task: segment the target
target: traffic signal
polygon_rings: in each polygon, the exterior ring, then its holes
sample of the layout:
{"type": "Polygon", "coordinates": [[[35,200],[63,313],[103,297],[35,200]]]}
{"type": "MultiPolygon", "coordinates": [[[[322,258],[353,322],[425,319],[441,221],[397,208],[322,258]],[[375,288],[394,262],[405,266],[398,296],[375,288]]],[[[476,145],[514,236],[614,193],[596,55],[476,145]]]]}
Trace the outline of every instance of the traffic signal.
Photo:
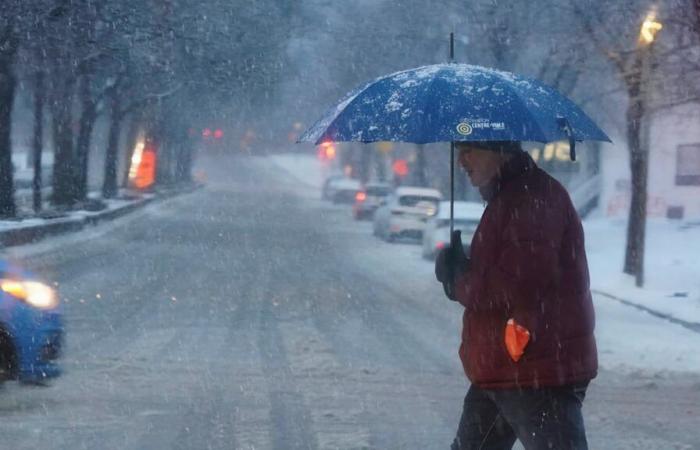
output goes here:
{"type": "Polygon", "coordinates": [[[396,159],[392,165],[392,169],[395,175],[402,178],[408,175],[409,169],[407,161],[404,159],[396,159]]]}
{"type": "Polygon", "coordinates": [[[336,155],[336,150],[335,146],[333,142],[325,142],[320,144],[318,150],[318,155],[321,160],[325,161],[329,161],[335,159],[336,155]]]}

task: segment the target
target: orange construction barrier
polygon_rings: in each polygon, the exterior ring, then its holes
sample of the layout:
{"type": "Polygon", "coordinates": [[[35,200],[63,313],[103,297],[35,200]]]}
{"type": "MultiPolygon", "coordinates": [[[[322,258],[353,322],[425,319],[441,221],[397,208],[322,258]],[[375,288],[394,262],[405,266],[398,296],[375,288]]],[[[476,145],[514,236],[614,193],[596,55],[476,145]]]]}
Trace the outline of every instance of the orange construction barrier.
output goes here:
{"type": "Polygon", "coordinates": [[[156,152],[151,148],[144,148],[133,182],[134,187],[141,190],[145,190],[153,185],[155,181],[156,169],[156,152]]]}

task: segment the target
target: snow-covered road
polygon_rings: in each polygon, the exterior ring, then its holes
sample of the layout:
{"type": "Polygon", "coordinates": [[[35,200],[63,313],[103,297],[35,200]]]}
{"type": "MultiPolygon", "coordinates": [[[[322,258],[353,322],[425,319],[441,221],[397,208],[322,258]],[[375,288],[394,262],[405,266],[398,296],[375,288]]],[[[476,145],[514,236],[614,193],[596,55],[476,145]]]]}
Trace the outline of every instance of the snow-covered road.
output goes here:
{"type": "MultiPolygon", "coordinates": [[[[2,447],[18,449],[172,448],[215,449],[445,449],[452,440],[467,384],[457,358],[461,307],[445,299],[433,277],[431,264],[420,259],[418,247],[409,243],[387,244],[372,237],[369,224],[353,222],[348,209],[321,203],[319,191],[282,172],[268,160],[251,156],[199,161],[208,178],[207,188],[151,207],[89,233],[15,250],[11,253],[30,268],[59,283],[64,302],[67,326],[66,373],[49,388],[22,387],[9,382],[0,393],[2,447]]],[[[602,372],[591,386],[584,410],[592,449],[700,449],[700,376],[691,331],[611,301],[596,299],[602,372]],[[636,343],[639,330],[673,339],[677,348],[663,368],[652,340],[636,343]],[[650,365],[642,359],[656,351],[650,365]]]]}

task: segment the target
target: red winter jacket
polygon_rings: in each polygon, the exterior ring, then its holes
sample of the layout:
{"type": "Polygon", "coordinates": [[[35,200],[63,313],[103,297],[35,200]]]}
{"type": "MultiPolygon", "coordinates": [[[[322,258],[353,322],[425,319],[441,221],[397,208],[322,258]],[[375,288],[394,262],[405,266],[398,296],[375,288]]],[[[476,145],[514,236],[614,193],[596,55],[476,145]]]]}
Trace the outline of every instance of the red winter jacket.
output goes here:
{"type": "Polygon", "coordinates": [[[589,285],[589,278],[582,225],[566,191],[559,182],[537,167],[528,154],[523,152],[512,157],[502,169],[500,177],[481,192],[488,204],[471,243],[471,266],[468,272],[457,277],[455,296],[464,307],[462,342],[459,352],[466,375],[472,383],[482,388],[501,388],[559,386],[593,379],[597,372],[597,353],[594,335],[594,313],[589,285]],[[530,330],[531,338],[522,358],[516,363],[509,358],[504,341],[504,330],[509,317],[530,330]]]}

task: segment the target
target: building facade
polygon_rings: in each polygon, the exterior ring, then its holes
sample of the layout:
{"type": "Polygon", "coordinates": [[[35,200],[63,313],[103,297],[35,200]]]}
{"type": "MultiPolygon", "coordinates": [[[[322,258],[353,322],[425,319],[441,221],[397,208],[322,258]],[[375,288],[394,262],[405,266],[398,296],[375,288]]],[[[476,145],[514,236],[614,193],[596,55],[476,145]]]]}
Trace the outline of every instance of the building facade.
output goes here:
{"type": "MultiPolygon", "coordinates": [[[[687,103],[670,108],[666,108],[650,115],[648,123],[649,155],[648,193],[647,213],[648,217],[664,217],[694,221],[700,220],[700,103],[687,103]]],[[[611,217],[628,217],[631,192],[629,153],[624,141],[601,151],[602,187],[602,207],[605,215],[611,217]]]]}

